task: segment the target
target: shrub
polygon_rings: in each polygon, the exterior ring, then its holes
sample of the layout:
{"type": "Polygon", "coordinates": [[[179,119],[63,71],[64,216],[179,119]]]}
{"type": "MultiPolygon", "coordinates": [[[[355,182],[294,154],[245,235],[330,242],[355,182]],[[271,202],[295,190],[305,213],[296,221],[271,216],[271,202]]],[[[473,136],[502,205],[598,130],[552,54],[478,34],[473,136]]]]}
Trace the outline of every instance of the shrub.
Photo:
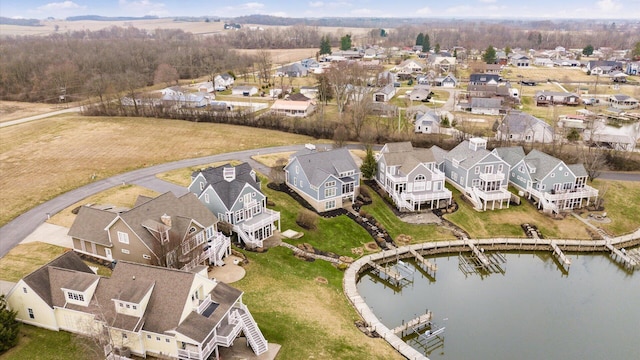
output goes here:
{"type": "Polygon", "coordinates": [[[317,227],[318,215],[311,211],[305,209],[298,213],[296,220],[296,223],[300,226],[308,230],[315,230],[317,227]]]}
{"type": "Polygon", "coordinates": [[[218,230],[221,232],[226,236],[230,236],[232,234],[233,230],[233,225],[229,223],[224,221],[220,221],[217,225],[218,230]]]}

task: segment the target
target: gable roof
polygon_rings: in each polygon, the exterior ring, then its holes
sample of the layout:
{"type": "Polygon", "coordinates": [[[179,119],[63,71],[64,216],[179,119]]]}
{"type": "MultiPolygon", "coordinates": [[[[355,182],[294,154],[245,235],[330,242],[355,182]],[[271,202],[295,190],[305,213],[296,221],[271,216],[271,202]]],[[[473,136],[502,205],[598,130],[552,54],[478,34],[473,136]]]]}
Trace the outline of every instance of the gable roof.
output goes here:
{"type": "Polygon", "coordinates": [[[315,151],[302,150],[294,155],[308,179],[311,185],[316,186],[320,186],[328,177],[332,175],[339,178],[339,173],[350,171],[360,172],[350,152],[345,148],[332,149],[334,150],[317,152],[315,151]]]}
{"type": "Polygon", "coordinates": [[[501,132],[516,134],[521,134],[528,130],[532,129],[533,126],[538,125],[543,127],[553,133],[553,128],[548,124],[546,122],[527,113],[519,111],[511,111],[505,116],[500,125],[501,132]]]}
{"type": "Polygon", "coordinates": [[[528,166],[536,168],[535,177],[537,179],[542,179],[547,175],[563,161],[550,155],[535,149],[533,149],[530,153],[525,156],[525,162],[528,166]]]}
{"type": "Polygon", "coordinates": [[[475,150],[471,149],[469,140],[465,140],[459,144],[443,156],[444,158],[452,161],[455,160],[459,161],[459,166],[466,169],[470,168],[479,162],[492,152],[484,148],[482,148],[475,150]]]}
{"type": "MultiPolygon", "coordinates": [[[[198,174],[202,174],[207,183],[203,191],[206,191],[207,187],[211,186],[228,209],[232,206],[244,188],[248,184],[260,192],[260,185],[252,173],[256,174],[248,163],[244,163],[234,166],[227,164],[216,167],[211,167],[198,171],[192,172],[192,178],[195,178],[198,174]],[[224,168],[235,168],[235,177],[231,182],[224,179],[224,168]]],[[[198,198],[202,192],[197,194],[198,198]]]]}
{"type": "Polygon", "coordinates": [[[105,228],[117,217],[116,213],[110,211],[98,209],[90,206],[80,206],[77,216],[68,232],[70,237],[92,242],[98,244],[106,246],[111,246],[108,234],[105,228]]]}
{"type": "Polygon", "coordinates": [[[475,83],[484,83],[488,82],[492,80],[499,82],[502,80],[499,74],[474,73],[476,74],[470,74],[470,82],[475,83]]]}
{"type": "Polygon", "coordinates": [[[502,104],[502,99],[500,98],[479,98],[475,97],[471,99],[471,107],[474,108],[500,109],[502,104]]]}
{"type": "Polygon", "coordinates": [[[52,287],[52,282],[58,285],[64,284],[70,288],[73,288],[73,283],[77,276],[79,282],[83,283],[75,286],[83,288],[87,275],[94,279],[98,277],[80,258],[74,251],[69,251],[64,253],[38,269],[23,278],[23,280],[29,287],[35,291],[37,295],[51,307],[55,304],[59,303],[59,296],[63,296],[62,291],[59,291],[60,287],[56,288],[52,287]],[[58,300],[54,304],[54,299],[58,300]]]}
{"type": "Polygon", "coordinates": [[[379,153],[387,166],[398,166],[401,172],[406,175],[410,172],[417,166],[422,163],[431,163],[436,161],[431,149],[417,148],[413,148],[410,142],[402,142],[398,143],[389,143],[385,145],[387,151],[379,153]]]}
{"type": "Polygon", "coordinates": [[[495,149],[500,157],[509,164],[512,168],[519,162],[524,159],[525,155],[524,150],[521,146],[513,146],[511,147],[501,147],[495,149]]]}

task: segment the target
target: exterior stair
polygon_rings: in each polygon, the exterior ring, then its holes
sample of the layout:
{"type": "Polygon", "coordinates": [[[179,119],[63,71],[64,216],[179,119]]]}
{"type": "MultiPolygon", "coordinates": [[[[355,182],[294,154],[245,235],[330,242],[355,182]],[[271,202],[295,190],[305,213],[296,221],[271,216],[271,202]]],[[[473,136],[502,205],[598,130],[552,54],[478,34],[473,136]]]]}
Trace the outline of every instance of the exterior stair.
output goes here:
{"type": "Polygon", "coordinates": [[[249,311],[244,308],[239,309],[240,317],[243,323],[243,327],[242,329],[246,337],[249,344],[253,350],[256,355],[260,355],[268,351],[268,343],[261,332],[252,316],[249,311]]]}

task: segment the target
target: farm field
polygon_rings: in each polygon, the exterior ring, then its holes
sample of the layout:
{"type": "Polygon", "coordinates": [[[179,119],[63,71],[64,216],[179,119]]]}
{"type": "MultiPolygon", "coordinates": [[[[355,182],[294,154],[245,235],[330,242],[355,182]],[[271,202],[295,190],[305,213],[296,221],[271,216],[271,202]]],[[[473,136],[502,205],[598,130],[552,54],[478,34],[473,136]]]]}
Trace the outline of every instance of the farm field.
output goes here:
{"type": "Polygon", "coordinates": [[[111,118],[64,115],[0,129],[0,171],[3,175],[0,179],[1,195],[0,226],[23,212],[62,193],[99,179],[139,168],[180,159],[204,156],[246,149],[294,144],[302,144],[312,141],[310,137],[267,130],[219,124],[145,118],[111,118]],[[39,179],[36,181],[24,181],[24,179],[39,179]]]}

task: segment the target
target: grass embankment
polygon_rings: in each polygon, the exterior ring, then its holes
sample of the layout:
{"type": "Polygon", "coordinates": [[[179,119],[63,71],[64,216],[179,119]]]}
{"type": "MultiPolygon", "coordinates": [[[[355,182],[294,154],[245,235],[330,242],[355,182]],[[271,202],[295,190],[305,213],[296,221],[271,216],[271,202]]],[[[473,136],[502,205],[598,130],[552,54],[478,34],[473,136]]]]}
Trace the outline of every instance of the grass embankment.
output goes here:
{"type": "Polygon", "coordinates": [[[313,140],[309,137],[267,130],[222,124],[198,123],[175,120],[140,118],[111,118],[64,115],[0,129],[0,171],[3,175],[0,179],[0,201],[3,205],[0,209],[0,226],[4,224],[25,211],[60,194],[97,180],[135,169],[176,160],[256,148],[306,143],[313,140]]]}
{"type": "Polygon", "coordinates": [[[90,340],[65,331],[52,331],[28,325],[22,324],[20,328],[19,339],[18,345],[1,355],[0,359],[23,360],[52,360],[75,359],[96,360],[103,359],[102,350],[90,340]]]}
{"type": "Polygon", "coordinates": [[[635,231],[640,225],[640,182],[620,181],[609,181],[596,179],[592,185],[600,190],[600,194],[604,199],[605,211],[611,222],[597,225],[604,228],[611,234],[620,235],[635,231]]]}

